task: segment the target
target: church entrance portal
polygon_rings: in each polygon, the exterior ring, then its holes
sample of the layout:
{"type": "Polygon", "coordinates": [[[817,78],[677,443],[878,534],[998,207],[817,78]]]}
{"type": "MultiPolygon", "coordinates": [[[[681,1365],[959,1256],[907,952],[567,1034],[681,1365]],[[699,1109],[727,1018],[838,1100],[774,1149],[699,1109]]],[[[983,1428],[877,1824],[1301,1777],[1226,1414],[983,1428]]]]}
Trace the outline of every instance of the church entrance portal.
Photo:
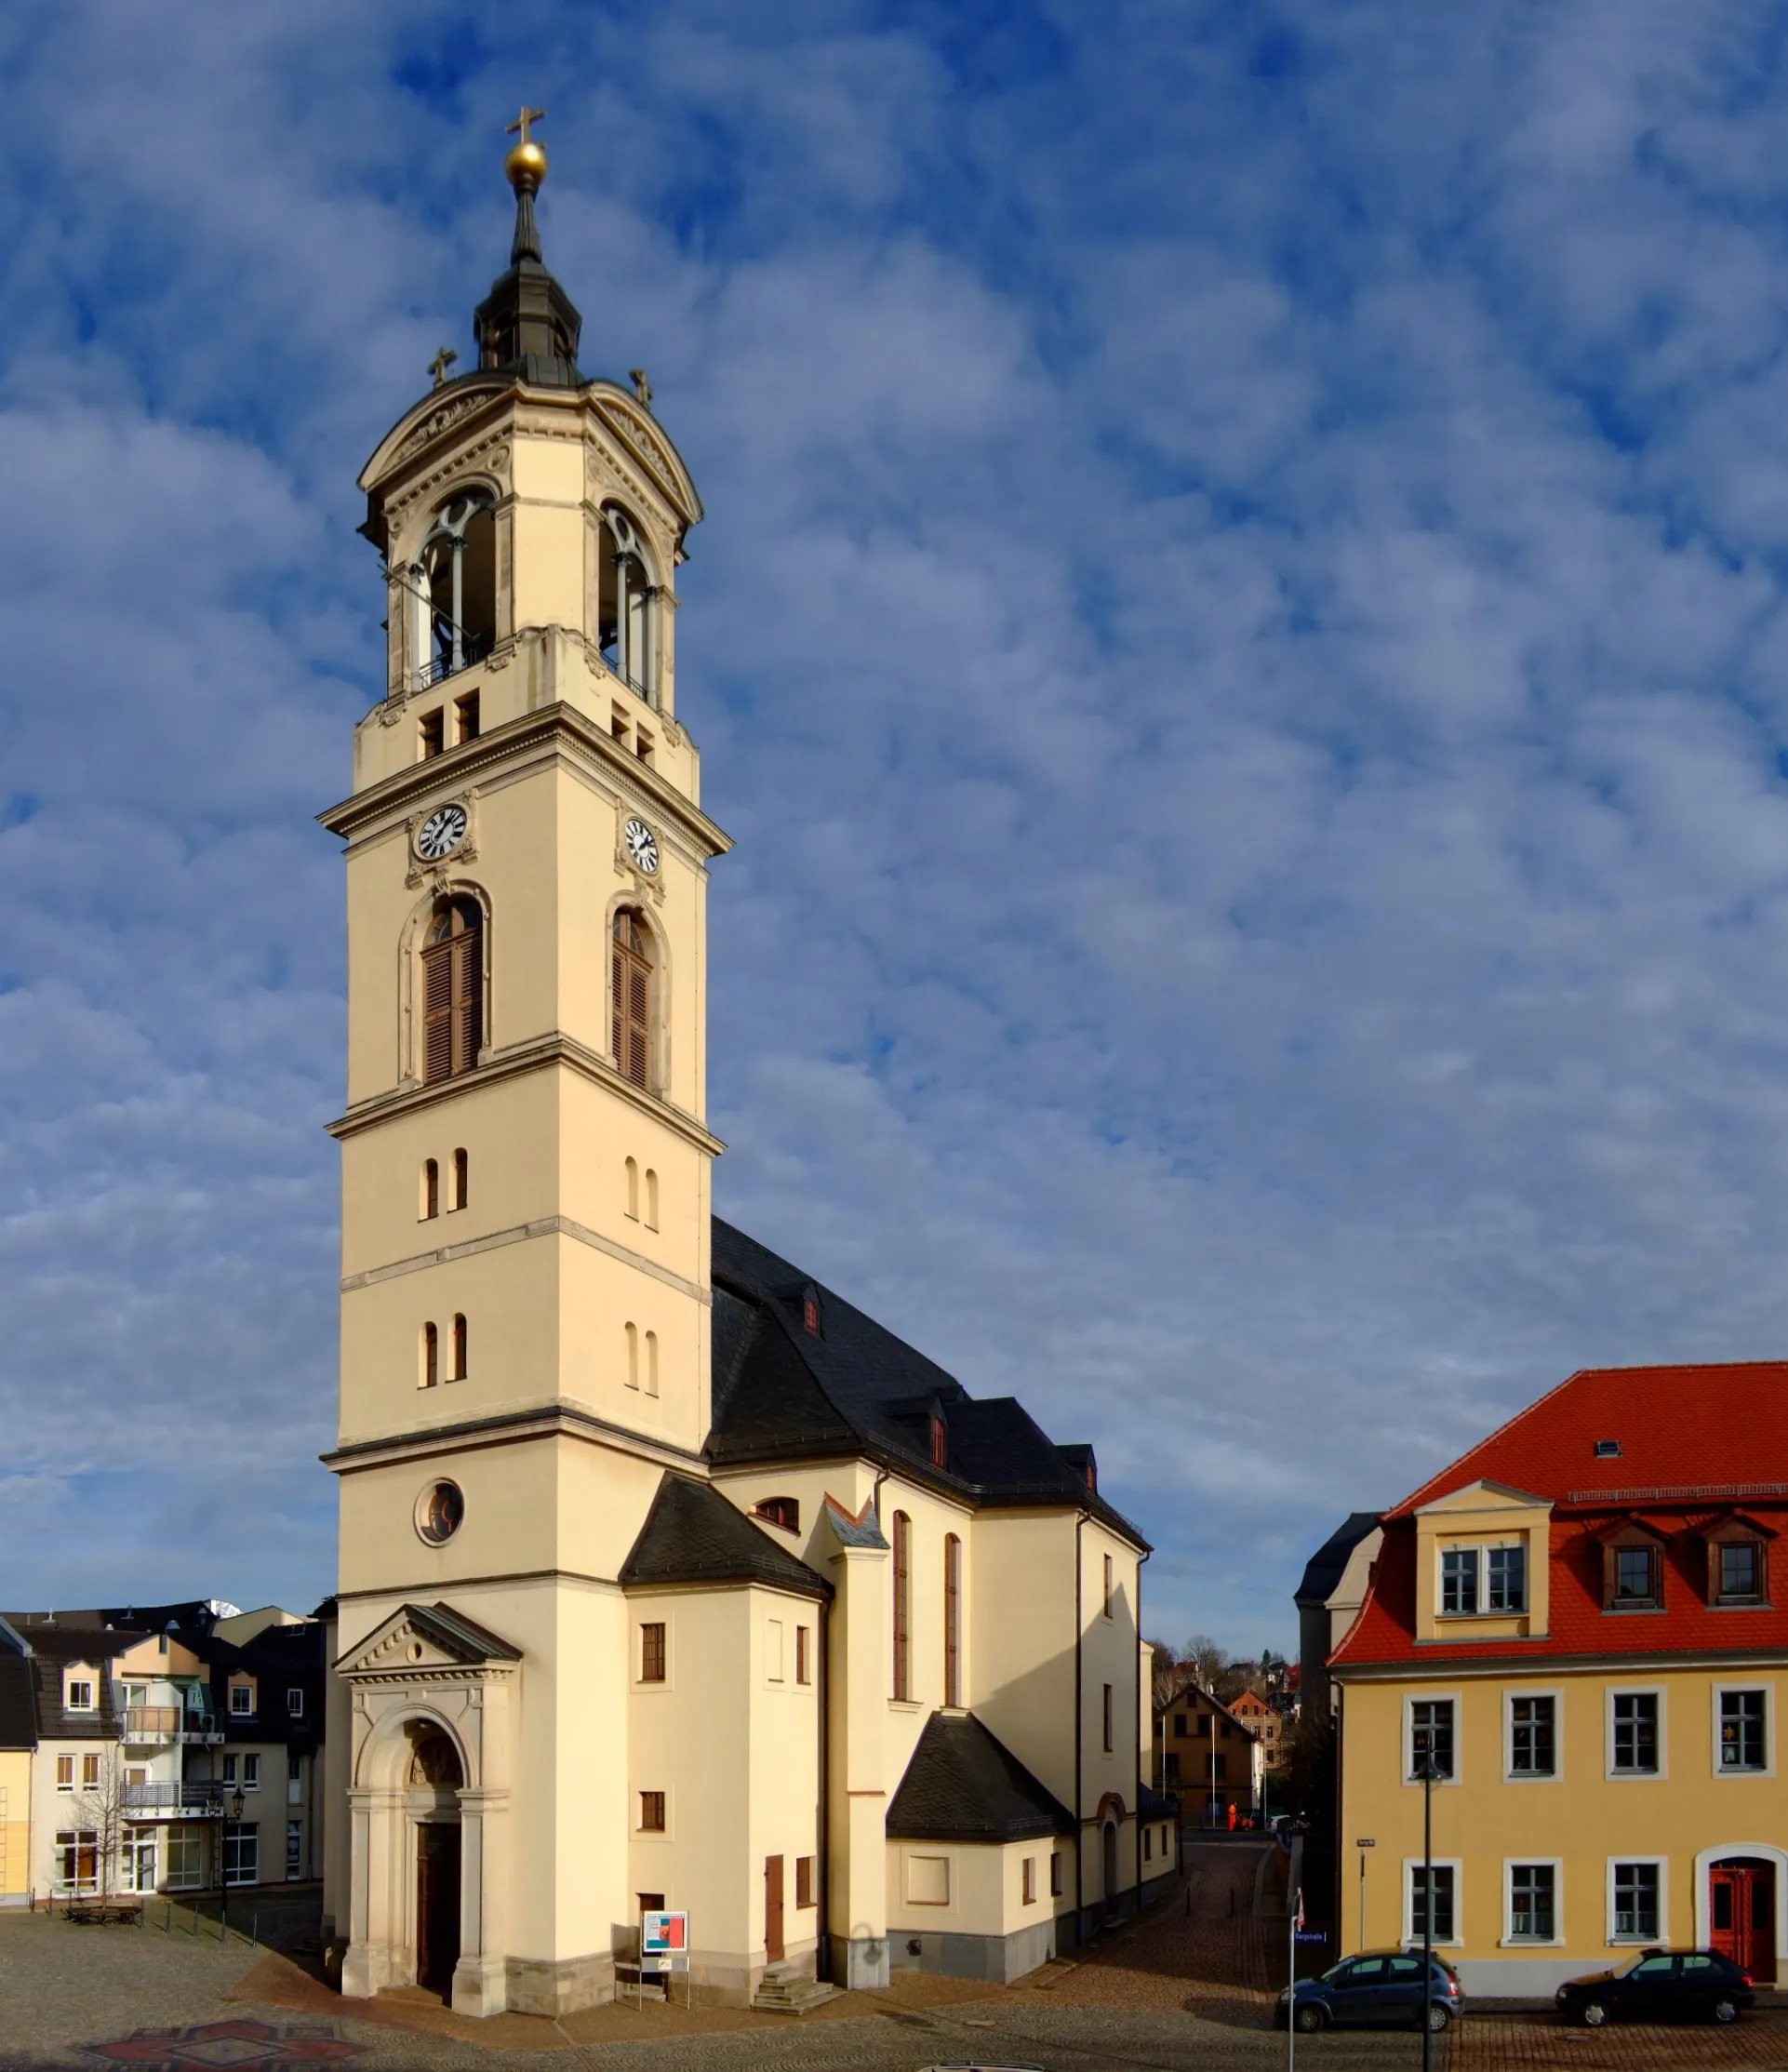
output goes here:
{"type": "Polygon", "coordinates": [[[459,1824],[431,1820],[417,1827],[417,1984],[450,1998],[454,1972],[460,1951],[461,1837],[459,1824]]]}
{"type": "Polygon", "coordinates": [[[1710,1870],[1711,1947],[1739,1964],[1758,1985],[1776,1983],[1776,1865],[1760,1860],[1736,1857],[1714,1865],[1710,1870]]]}

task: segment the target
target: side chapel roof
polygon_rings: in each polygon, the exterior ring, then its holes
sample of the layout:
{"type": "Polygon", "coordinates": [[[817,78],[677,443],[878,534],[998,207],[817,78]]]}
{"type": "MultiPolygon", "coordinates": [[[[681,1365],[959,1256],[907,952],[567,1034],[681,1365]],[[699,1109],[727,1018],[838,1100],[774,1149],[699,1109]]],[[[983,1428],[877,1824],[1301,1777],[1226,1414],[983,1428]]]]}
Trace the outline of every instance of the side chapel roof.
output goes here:
{"type": "Polygon", "coordinates": [[[886,1815],[886,1831],[889,1838],[997,1843],[1076,1832],[1074,1816],[974,1715],[932,1712],[886,1815]]]}
{"type": "Polygon", "coordinates": [[[832,1597],[832,1584],[771,1539],[769,1535],[709,1484],[667,1472],[639,1534],[620,1572],[622,1585],[647,1586],[684,1584],[755,1583],[792,1593],[821,1598],[832,1597]]]}

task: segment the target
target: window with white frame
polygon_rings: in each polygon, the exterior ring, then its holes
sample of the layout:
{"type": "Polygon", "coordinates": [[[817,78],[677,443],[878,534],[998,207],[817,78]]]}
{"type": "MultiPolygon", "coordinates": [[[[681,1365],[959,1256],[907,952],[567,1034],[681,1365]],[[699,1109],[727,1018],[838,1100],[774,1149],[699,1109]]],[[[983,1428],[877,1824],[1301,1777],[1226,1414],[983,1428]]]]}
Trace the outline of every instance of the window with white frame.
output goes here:
{"type": "Polygon", "coordinates": [[[303,1690],[300,1687],[288,1687],[286,1700],[288,1718],[295,1719],[302,1719],[305,1708],[303,1690]]]}
{"type": "Polygon", "coordinates": [[[1523,1544],[1491,1546],[1486,1550],[1486,1611],[1491,1613],[1512,1614],[1524,1612],[1527,1608],[1527,1550],[1523,1544]]]}
{"type": "Polygon", "coordinates": [[[1552,1942],[1555,1940],[1557,1865],[1548,1861],[1533,1863],[1513,1863],[1508,1865],[1508,1934],[1511,1941],[1552,1942]]]}
{"type": "Polygon", "coordinates": [[[1474,1614],[1478,1609],[1478,1563],[1476,1548],[1447,1548],[1441,1554],[1441,1611],[1448,1616],[1474,1614]]]}
{"type": "Polygon", "coordinates": [[[1419,1779],[1425,1766],[1431,1766],[1438,1777],[1451,1779],[1455,1774],[1455,1702],[1450,1698],[1411,1700],[1409,1705],[1408,1776],[1419,1779]]]}
{"type": "Polygon", "coordinates": [[[226,1886],[253,1885],[259,1881],[259,1829],[252,1825],[233,1825],[226,1828],[223,1837],[223,1881],[226,1886]]]}
{"type": "Polygon", "coordinates": [[[255,1710],[255,1694],[253,1685],[247,1683],[233,1683],[229,1690],[229,1709],[232,1717],[240,1718],[253,1717],[255,1710]]]}
{"type": "Polygon", "coordinates": [[[1617,1775],[1649,1776],[1659,1775],[1661,1765],[1660,1701],[1657,1692],[1614,1692],[1610,1699],[1610,1771],[1617,1775]]]}
{"type": "Polygon", "coordinates": [[[56,1787],[59,1792],[73,1792],[74,1785],[74,1773],[75,1764],[73,1755],[56,1757],[56,1787]]]}
{"type": "Polygon", "coordinates": [[[65,1685],[64,1709],[68,1711],[93,1711],[97,1709],[95,1700],[95,1682],[89,1678],[71,1678],[65,1685]]]}
{"type": "Polygon", "coordinates": [[[1432,1865],[1433,1924],[1431,1933],[1427,1926],[1430,1892],[1430,1866],[1418,1863],[1409,1865],[1409,1941],[1421,1942],[1427,1933],[1434,1944],[1451,1944],[1455,1939],[1456,1866],[1450,1864],[1432,1865]]]}
{"type": "Polygon", "coordinates": [[[167,1832],[167,1884],[170,1890],[186,1890],[200,1887],[206,1882],[205,1869],[206,1830],[195,1823],[172,1826],[167,1832]]]}
{"type": "Polygon", "coordinates": [[[1554,1694],[1513,1695],[1509,1701],[1509,1768],[1511,1775],[1522,1777],[1554,1777],[1556,1773],[1556,1699],[1554,1694]]]}
{"type": "Polygon", "coordinates": [[[1768,1768],[1767,1695],[1763,1689],[1736,1690],[1728,1689],[1719,1691],[1719,1771],[1724,1774],[1765,1771],[1768,1768]]]}
{"type": "Polygon", "coordinates": [[[1610,1942],[1656,1943],[1661,1934],[1662,1866],[1658,1861],[1616,1861],[1611,1867],[1610,1896],[1610,1942]]]}
{"type": "Polygon", "coordinates": [[[260,1781],[260,1757],[257,1752],[244,1755],[242,1762],[242,1785],[245,1790],[259,1790],[260,1781]]]}
{"type": "Polygon", "coordinates": [[[75,1894],[98,1892],[100,1865],[98,1831],[92,1829],[57,1830],[55,1840],[55,1866],[59,1892],[75,1894]]]}
{"type": "Polygon", "coordinates": [[[300,1878],[303,1874],[302,1847],[302,1825],[300,1821],[288,1820],[287,1826],[287,1849],[286,1874],[288,1879],[300,1878]]]}

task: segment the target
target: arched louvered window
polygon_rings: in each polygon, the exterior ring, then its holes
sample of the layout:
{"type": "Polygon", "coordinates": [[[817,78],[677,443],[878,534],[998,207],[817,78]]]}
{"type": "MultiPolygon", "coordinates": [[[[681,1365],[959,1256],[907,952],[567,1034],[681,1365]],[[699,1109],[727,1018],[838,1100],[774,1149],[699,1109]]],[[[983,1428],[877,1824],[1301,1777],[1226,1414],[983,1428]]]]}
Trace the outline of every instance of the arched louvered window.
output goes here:
{"type": "Polygon", "coordinates": [[[637,914],[623,908],[616,914],[613,935],[613,1048],[617,1066],[624,1076],[642,1089],[649,1086],[653,968],[648,937],[637,914]]]}
{"type": "Polygon", "coordinates": [[[896,1511],[893,1517],[892,1551],[893,1573],[893,1695],[896,1700],[908,1700],[911,1695],[910,1657],[911,1625],[911,1521],[907,1513],[896,1511]]]}
{"type": "Polygon", "coordinates": [[[430,928],[422,954],[424,1046],[424,1079],[433,1082],[469,1070],[474,1065],[485,1038],[483,914],[475,901],[462,897],[442,901],[430,928]]]}

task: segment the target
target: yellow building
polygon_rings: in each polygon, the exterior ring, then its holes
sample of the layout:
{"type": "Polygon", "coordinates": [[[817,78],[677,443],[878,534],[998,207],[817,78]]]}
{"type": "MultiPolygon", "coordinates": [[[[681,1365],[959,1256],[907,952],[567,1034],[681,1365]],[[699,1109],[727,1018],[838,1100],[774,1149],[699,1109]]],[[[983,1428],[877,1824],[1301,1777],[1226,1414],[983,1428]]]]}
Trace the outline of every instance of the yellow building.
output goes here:
{"type": "Polygon", "coordinates": [[[352,1996],[423,1979],[466,2012],[563,2012],[612,1995],[647,1909],[685,1910],[697,1983],[741,1998],[772,1969],[875,1986],[900,1963],[1005,1979],[1045,1960],[1063,1932],[1134,1901],[1142,1864],[1138,1816],[1147,1728],[1137,1613],[1141,1537],[1099,1496],[1090,1450],[1055,1447],[1013,1401],[984,1402],[838,1296],[713,1216],[706,1103],[706,868],[729,844],[701,809],[699,754],[677,708],[674,575],[701,505],[645,387],[587,379],[577,366],[580,317],[541,261],[533,208],[545,155],[526,139],[508,161],[518,207],[512,264],[477,313],[478,368],[425,395],[383,439],[361,478],[388,585],[389,693],[355,731],[353,795],[322,818],[346,842],[350,1035],[343,1150],[340,1533],[326,1906],[352,1996]]]}
{"type": "Polygon", "coordinates": [[[1737,1958],[1761,1985],[1788,1977],[1788,1807],[1777,1778],[1778,1693],[1788,1689],[1788,1607],[1774,1603],[1770,1551],[1788,1517],[1788,1366],[1762,1364],[1580,1372],[1387,1514],[1364,1604],[1329,1662],[1341,1730],[1341,1951],[1419,1941],[1425,1909],[1422,1765],[1433,1765],[1434,1937],[1471,1993],[1532,1995],[1652,1944],[1716,1948],[1737,1958]]]}

